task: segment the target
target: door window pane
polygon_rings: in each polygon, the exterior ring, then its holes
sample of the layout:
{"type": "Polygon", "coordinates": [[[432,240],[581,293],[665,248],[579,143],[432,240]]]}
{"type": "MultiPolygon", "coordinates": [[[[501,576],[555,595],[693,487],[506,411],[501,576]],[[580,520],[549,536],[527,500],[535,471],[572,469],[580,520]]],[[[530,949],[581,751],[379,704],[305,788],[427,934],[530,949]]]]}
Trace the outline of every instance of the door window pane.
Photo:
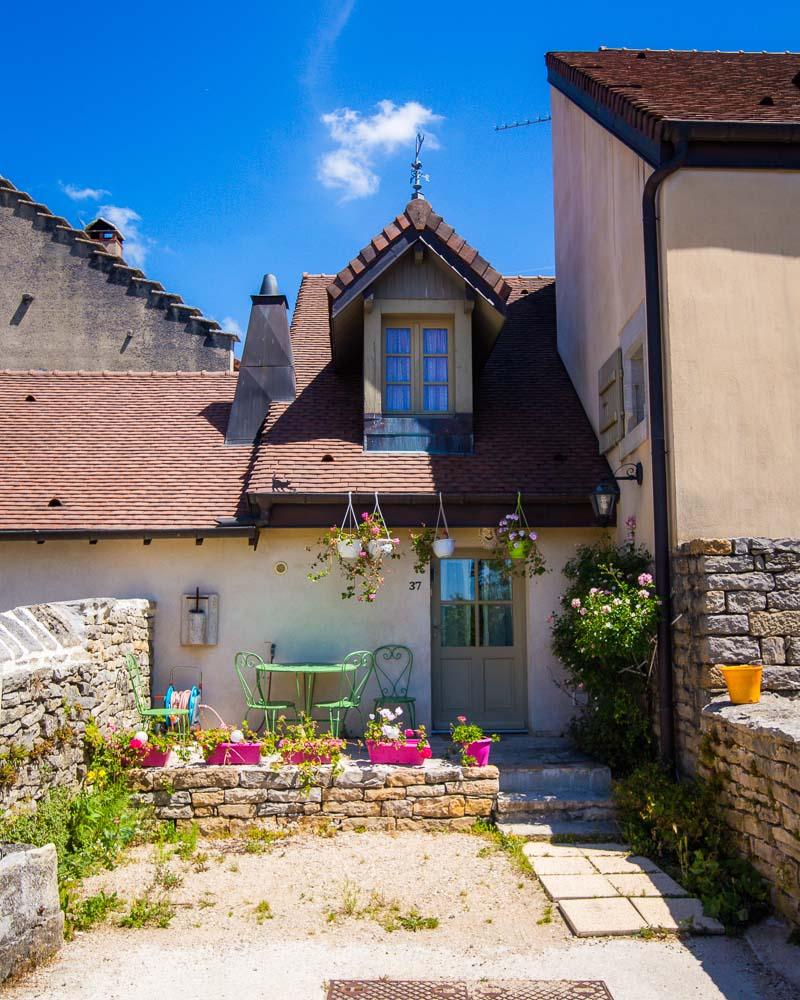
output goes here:
{"type": "Polygon", "coordinates": [[[513,633],[512,606],[508,604],[481,604],[480,609],[480,645],[485,646],[513,646],[513,633]]]}
{"type": "Polygon", "coordinates": [[[475,573],[474,561],[470,559],[447,559],[440,562],[440,596],[442,601],[473,601],[475,597],[474,573],[475,573]]]}
{"type": "Polygon", "coordinates": [[[453,604],[451,605],[443,605],[441,609],[441,647],[471,647],[475,645],[474,604],[453,604]]]}
{"type": "Polygon", "coordinates": [[[512,599],[512,583],[510,579],[491,565],[489,561],[479,560],[479,598],[484,601],[503,601],[512,599]]]}

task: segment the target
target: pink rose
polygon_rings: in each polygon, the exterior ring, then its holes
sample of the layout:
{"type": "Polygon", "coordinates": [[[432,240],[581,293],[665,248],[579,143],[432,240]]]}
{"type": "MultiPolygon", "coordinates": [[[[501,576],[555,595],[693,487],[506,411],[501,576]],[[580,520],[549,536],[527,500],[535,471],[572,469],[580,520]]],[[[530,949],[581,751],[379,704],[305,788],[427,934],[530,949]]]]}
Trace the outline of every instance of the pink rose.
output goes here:
{"type": "Polygon", "coordinates": [[[652,575],[648,573],[642,573],[638,578],[638,583],[640,587],[644,587],[652,585],[653,581],[652,575]]]}
{"type": "Polygon", "coordinates": [[[404,734],[407,739],[413,738],[414,736],[414,730],[410,728],[409,728],[405,730],[404,734]]]}
{"type": "Polygon", "coordinates": [[[131,738],[128,746],[132,749],[142,749],[144,745],[142,741],[135,738],[131,738]]]}
{"type": "Polygon", "coordinates": [[[467,716],[461,715],[457,717],[457,721],[462,724],[465,724],[467,720],[467,716]]]}

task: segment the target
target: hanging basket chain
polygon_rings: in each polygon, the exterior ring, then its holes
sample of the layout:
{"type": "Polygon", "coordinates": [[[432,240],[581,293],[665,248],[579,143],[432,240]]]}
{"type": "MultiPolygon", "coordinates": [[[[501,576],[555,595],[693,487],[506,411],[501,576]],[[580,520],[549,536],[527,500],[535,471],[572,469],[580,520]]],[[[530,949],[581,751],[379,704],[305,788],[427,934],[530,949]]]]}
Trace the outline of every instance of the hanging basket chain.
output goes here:
{"type": "Polygon", "coordinates": [[[435,531],[434,538],[438,537],[440,522],[443,522],[444,530],[446,539],[450,537],[449,530],[443,503],[441,490],[438,494],[439,504],[439,510],[436,525],[434,531],[435,531]]]}

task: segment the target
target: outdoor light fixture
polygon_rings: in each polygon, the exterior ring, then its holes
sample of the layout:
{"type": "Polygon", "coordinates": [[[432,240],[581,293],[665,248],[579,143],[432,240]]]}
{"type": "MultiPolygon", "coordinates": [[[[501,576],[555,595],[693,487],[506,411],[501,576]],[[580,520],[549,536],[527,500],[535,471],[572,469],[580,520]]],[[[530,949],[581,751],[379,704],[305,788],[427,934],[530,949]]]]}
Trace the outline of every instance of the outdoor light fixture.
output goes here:
{"type": "Polygon", "coordinates": [[[609,524],[613,518],[615,506],[620,495],[620,491],[616,481],[634,481],[641,486],[643,481],[643,467],[641,461],[635,464],[621,467],[610,477],[604,478],[589,495],[595,517],[599,524],[604,526],[609,524]]]}

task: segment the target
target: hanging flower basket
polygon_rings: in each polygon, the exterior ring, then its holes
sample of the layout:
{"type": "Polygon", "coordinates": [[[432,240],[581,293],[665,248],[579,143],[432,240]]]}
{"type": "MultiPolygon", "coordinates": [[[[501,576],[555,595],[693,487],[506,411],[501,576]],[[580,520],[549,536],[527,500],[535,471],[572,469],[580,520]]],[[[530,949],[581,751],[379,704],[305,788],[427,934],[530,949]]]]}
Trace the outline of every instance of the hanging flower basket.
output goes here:
{"type": "Polygon", "coordinates": [[[357,537],[342,536],[337,539],[336,544],[338,554],[341,559],[352,560],[357,559],[361,550],[361,544],[357,537]]]}
{"type": "Polygon", "coordinates": [[[411,532],[411,541],[416,557],[415,572],[421,575],[425,573],[432,556],[442,559],[452,557],[455,550],[455,540],[450,537],[449,530],[443,504],[441,492],[439,492],[439,509],[435,528],[427,528],[423,526],[420,532],[411,532]]]}
{"type": "Polygon", "coordinates": [[[492,567],[507,576],[515,575],[530,577],[543,574],[546,570],[544,559],[537,545],[537,534],[529,526],[521,501],[521,494],[518,492],[516,510],[504,516],[500,521],[495,533],[496,540],[494,550],[495,556],[492,562],[492,567]]]}

